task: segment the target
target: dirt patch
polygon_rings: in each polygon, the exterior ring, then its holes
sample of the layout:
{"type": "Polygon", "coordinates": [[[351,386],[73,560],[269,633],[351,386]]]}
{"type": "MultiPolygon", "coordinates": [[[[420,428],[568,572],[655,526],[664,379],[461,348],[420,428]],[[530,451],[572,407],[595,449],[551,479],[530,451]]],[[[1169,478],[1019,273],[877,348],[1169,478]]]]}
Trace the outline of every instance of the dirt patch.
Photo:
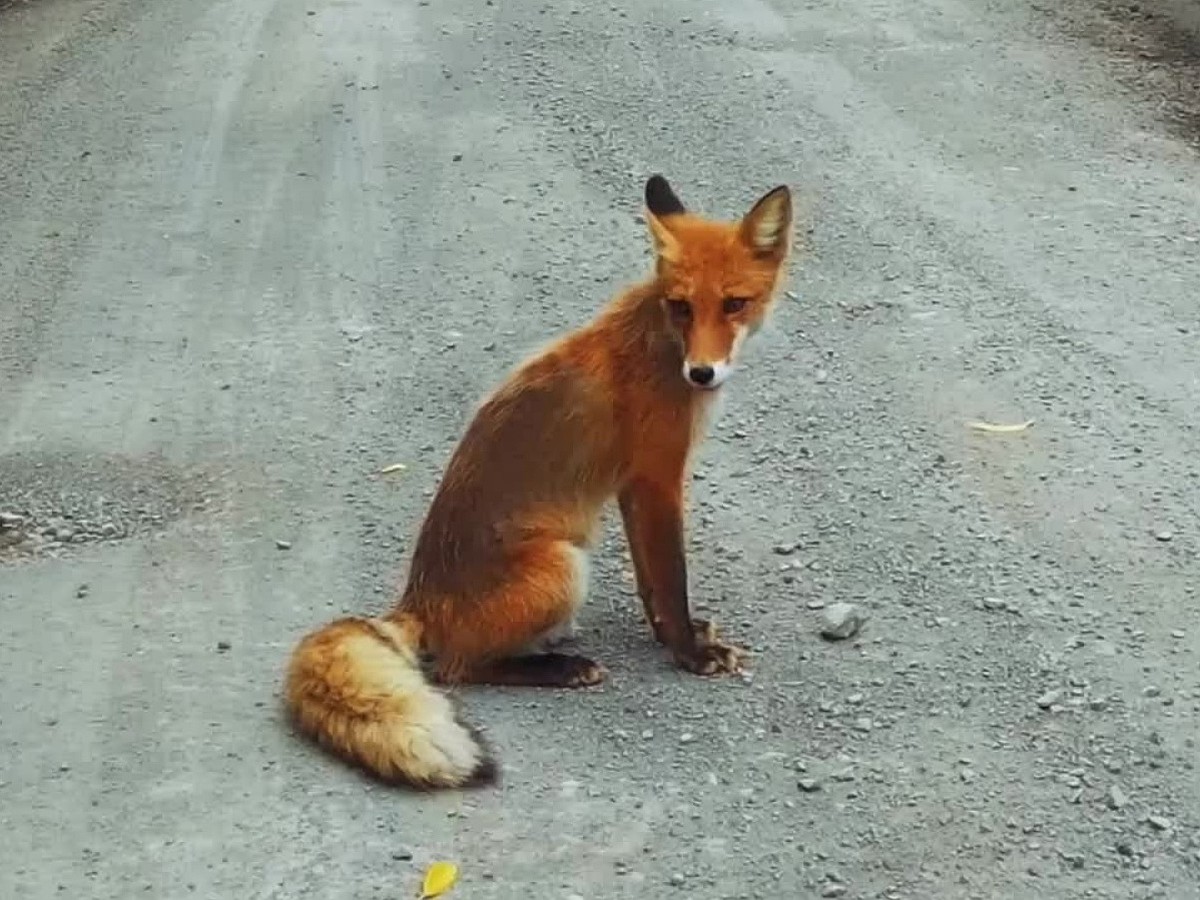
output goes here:
{"type": "Polygon", "coordinates": [[[1039,11],[1054,21],[1056,27],[1074,39],[1085,40],[1107,53],[1121,83],[1146,97],[1175,134],[1200,149],[1200,5],[1186,0],[1071,0],[1066,3],[1047,3],[1035,5],[1039,11]]]}
{"type": "Polygon", "coordinates": [[[76,454],[28,454],[0,455],[0,562],[47,554],[55,555],[82,544],[115,541],[158,530],[190,513],[207,507],[211,496],[206,479],[197,473],[185,472],[157,456],[134,458],[76,454]]]}

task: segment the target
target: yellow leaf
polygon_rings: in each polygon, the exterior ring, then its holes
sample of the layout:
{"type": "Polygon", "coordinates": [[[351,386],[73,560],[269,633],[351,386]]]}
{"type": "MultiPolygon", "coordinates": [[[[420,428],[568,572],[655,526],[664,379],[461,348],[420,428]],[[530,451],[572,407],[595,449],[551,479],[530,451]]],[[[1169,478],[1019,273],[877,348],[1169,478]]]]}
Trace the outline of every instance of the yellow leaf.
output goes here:
{"type": "Polygon", "coordinates": [[[458,873],[457,866],[450,862],[441,861],[431,864],[426,871],[419,900],[426,900],[437,897],[449,890],[456,882],[458,873]]]}
{"type": "Polygon", "coordinates": [[[1026,430],[1034,423],[1032,419],[1022,423],[1012,424],[996,424],[984,422],[969,422],[967,426],[977,431],[993,433],[1009,433],[1020,432],[1026,430]]]}

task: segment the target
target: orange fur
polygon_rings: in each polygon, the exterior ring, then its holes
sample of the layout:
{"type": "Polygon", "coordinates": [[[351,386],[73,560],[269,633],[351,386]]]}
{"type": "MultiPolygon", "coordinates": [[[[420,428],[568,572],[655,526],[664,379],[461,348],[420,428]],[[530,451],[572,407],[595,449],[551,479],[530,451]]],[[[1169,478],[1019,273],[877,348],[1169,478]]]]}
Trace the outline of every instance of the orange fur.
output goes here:
{"type": "Polygon", "coordinates": [[[486,752],[421,674],[416,653],[432,654],[440,682],[583,686],[603,679],[603,667],[581,657],[527,654],[526,648],[571,619],[586,592],[586,554],[594,545],[604,505],[615,497],[620,508],[648,621],[680,666],[702,675],[738,670],[742,651],[718,640],[711,624],[690,617],[683,545],[684,494],[688,462],[713,396],[735,362],[743,340],[756,331],[774,303],[790,249],[791,205],[786,187],[775,188],[737,222],[713,221],[687,212],[664,179],[656,175],[646,183],[646,218],[657,257],[654,275],[624,291],[592,320],[523,363],[480,405],[454,453],[419,533],[403,596],[384,620],[342,619],[302,639],[293,656],[287,679],[286,702],[300,728],[339,754],[386,778],[432,787],[458,786],[486,780],[494,773],[486,752]],[[711,367],[710,384],[695,373],[711,367]]]}

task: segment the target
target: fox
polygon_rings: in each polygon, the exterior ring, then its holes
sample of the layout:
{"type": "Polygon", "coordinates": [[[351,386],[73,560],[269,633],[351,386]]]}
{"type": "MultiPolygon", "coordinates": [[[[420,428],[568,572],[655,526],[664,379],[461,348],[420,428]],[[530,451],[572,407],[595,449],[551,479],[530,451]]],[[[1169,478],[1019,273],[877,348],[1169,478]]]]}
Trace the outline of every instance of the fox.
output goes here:
{"type": "Polygon", "coordinates": [[[685,548],[685,496],[693,455],[708,426],[712,405],[731,376],[745,344],[769,318],[786,275],[792,247],[792,198],[787,184],[763,194],[739,220],[718,220],[688,211],[664,176],[655,173],[644,185],[644,212],[654,263],[648,276],[618,292],[592,319],[524,360],[477,406],[447,464],[416,537],[406,581],[391,609],[379,616],[344,616],[300,638],[287,663],[283,701],[298,733],[386,783],[428,791],[495,784],[500,769],[490,745],[443,689],[466,684],[585,689],[609,677],[603,664],[560,647],[575,636],[575,617],[589,589],[589,561],[599,539],[603,510],[615,499],[628,545],[635,586],[649,630],[679,668],[703,677],[741,673],[748,651],[721,638],[713,622],[691,616],[685,548]]]}

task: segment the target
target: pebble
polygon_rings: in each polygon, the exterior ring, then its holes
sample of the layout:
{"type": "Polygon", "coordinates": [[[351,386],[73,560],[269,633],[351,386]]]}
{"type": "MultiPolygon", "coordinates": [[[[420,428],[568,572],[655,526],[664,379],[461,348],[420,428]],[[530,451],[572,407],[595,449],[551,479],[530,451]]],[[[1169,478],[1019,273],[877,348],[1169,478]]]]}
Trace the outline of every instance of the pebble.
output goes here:
{"type": "Polygon", "coordinates": [[[829,883],[824,886],[821,893],[821,898],[835,898],[844,896],[847,890],[846,886],[838,883],[829,883]]]}
{"type": "Polygon", "coordinates": [[[1150,815],[1145,819],[1151,826],[1160,831],[1166,831],[1170,829],[1172,824],[1170,820],[1164,817],[1157,815],[1150,815]]]}
{"type": "Polygon", "coordinates": [[[798,786],[801,791],[805,793],[814,793],[819,791],[821,787],[820,783],[817,779],[811,778],[803,778],[798,781],[798,786]]]}
{"type": "Polygon", "coordinates": [[[275,544],[278,550],[287,550],[291,549],[292,545],[291,541],[283,540],[276,540],[275,544]]]}
{"type": "Polygon", "coordinates": [[[216,647],[219,652],[228,651],[232,646],[230,642],[226,640],[218,640],[216,647]]]}
{"type": "Polygon", "coordinates": [[[1126,806],[1128,802],[1128,797],[1120,787],[1113,785],[1108,792],[1107,802],[1109,807],[1115,810],[1120,809],[1126,806]]]}
{"type": "Polygon", "coordinates": [[[1161,542],[1170,542],[1173,538],[1173,533],[1170,531],[1163,530],[1165,531],[1160,531],[1155,534],[1155,539],[1161,542]]]}
{"type": "Polygon", "coordinates": [[[836,603],[827,607],[822,614],[821,636],[829,640],[843,640],[855,636],[862,628],[868,617],[859,607],[849,603],[836,603]]]}
{"type": "Polygon", "coordinates": [[[1041,709],[1049,709],[1062,697],[1062,691],[1056,689],[1047,691],[1037,698],[1036,703],[1041,709]]]}

